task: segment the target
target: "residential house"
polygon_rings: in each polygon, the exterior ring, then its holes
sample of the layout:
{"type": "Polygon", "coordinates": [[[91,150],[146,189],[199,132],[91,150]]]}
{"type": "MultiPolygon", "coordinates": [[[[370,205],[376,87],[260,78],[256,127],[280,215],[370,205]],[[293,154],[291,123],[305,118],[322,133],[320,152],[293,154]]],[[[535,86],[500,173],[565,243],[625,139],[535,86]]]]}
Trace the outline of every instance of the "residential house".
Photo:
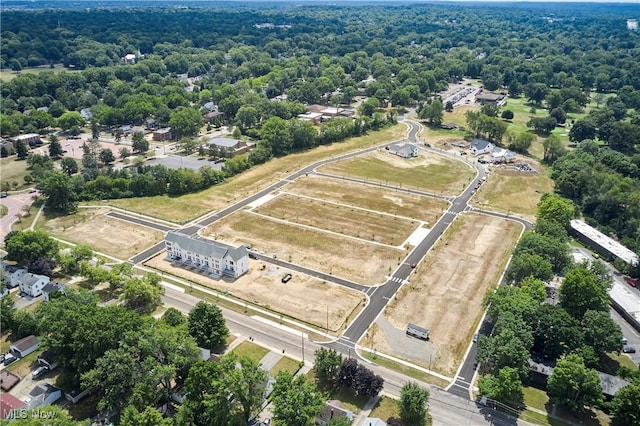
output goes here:
{"type": "Polygon", "coordinates": [[[13,343],[10,347],[10,352],[16,356],[22,358],[28,355],[36,350],[40,347],[40,341],[33,335],[29,335],[13,343]]]}
{"type": "Polygon", "coordinates": [[[37,297],[42,295],[42,290],[50,281],[49,277],[43,275],[39,275],[30,273],[26,273],[21,276],[19,280],[19,285],[21,292],[31,297],[37,297]]]}
{"type": "Polygon", "coordinates": [[[491,163],[510,163],[516,161],[516,155],[512,152],[503,148],[496,147],[491,154],[491,163]]]}
{"type": "Polygon", "coordinates": [[[6,392],[10,390],[14,386],[21,380],[21,377],[11,372],[4,370],[0,373],[0,389],[6,392]]]}
{"type": "Polygon", "coordinates": [[[475,98],[477,103],[480,103],[481,105],[490,104],[494,104],[500,106],[504,104],[506,96],[505,94],[481,93],[477,94],[475,98]]]}
{"type": "Polygon", "coordinates": [[[0,395],[0,419],[9,419],[14,418],[16,411],[22,409],[26,404],[22,401],[13,395],[3,391],[0,395]]]}
{"type": "Polygon", "coordinates": [[[168,141],[172,139],[172,131],[170,127],[159,129],[153,132],[153,140],[156,141],[168,141]]]}
{"type": "Polygon", "coordinates": [[[25,134],[16,136],[10,139],[16,144],[22,141],[25,145],[34,146],[43,144],[43,142],[41,139],[39,134],[31,133],[27,134],[25,134]]]}
{"type": "Polygon", "coordinates": [[[126,136],[130,135],[133,131],[133,129],[131,125],[122,125],[124,126],[120,126],[117,130],[121,135],[126,136]]]}
{"type": "Polygon", "coordinates": [[[85,120],[89,121],[93,118],[93,114],[90,108],[84,108],[80,110],[80,114],[85,120]]]}
{"type": "Polygon", "coordinates": [[[130,54],[126,54],[122,59],[122,62],[126,64],[135,64],[137,59],[137,55],[132,53],[128,53],[130,54]]]}
{"type": "Polygon", "coordinates": [[[0,138],[0,150],[2,150],[6,151],[6,156],[11,155],[15,153],[15,149],[14,145],[11,141],[0,138]]]}
{"type": "Polygon", "coordinates": [[[205,114],[204,113],[203,119],[204,123],[211,123],[215,121],[216,117],[219,117],[223,115],[223,113],[219,111],[212,111],[205,114]]]}
{"type": "Polygon", "coordinates": [[[316,424],[322,426],[328,426],[328,425],[332,419],[340,417],[345,417],[352,421],[355,419],[355,414],[344,407],[340,401],[336,400],[329,400],[316,416],[315,421],[316,424]]]}
{"type": "Polygon", "coordinates": [[[148,130],[156,130],[160,127],[159,126],[158,122],[154,119],[148,119],[146,120],[145,121],[145,128],[148,130]]]}
{"type": "Polygon", "coordinates": [[[72,403],[75,404],[85,397],[89,394],[89,389],[77,388],[69,392],[65,393],[65,398],[72,403]]]}
{"type": "Polygon", "coordinates": [[[402,158],[412,158],[418,156],[418,148],[416,145],[407,143],[408,144],[393,144],[388,146],[387,149],[390,153],[398,156],[402,158]]]}
{"type": "Polygon", "coordinates": [[[205,144],[208,149],[215,147],[221,152],[222,152],[228,157],[232,157],[246,152],[250,149],[250,145],[246,142],[240,140],[224,138],[213,138],[208,140],[205,144]]]}
{"type": "Polygon", "coordinates": [[[66,288],[62,285],[58,283],[54,282],[49,282],[49,283],[45,285],[42,289],[42,291],[43,297],[45,301],[50,301],[51,295],[58,292],[63,293],[64,293],[65,289],[66,288]]]}
{"type": "Polygon", "coordinates": [[[321,121],[322,117],[322,113],[316,112],[309,112],[307,113],[298,115],[297,118],[304,121],[309,121],[316,125],[319,125],[321,121]]]}
{"type": "Polygon", "coordinates": [[[217,111],[218,109],[217,105],[214,102],[210,101],[204,104],[201,109],[204,110],[211,112],[217,111]]]}
{"type": "Polygon", "coordinates": [[[230,248],[215,241],[204,239],[196,238],[177,232],[168,232],[165,238],[165,246],[168,258],[172,260],[176,260],[186,264],[192,265],[215,276],[220,276],[225,275],[237,278],[248,271],[248,254],[247,249],[243,246],[235,248],[230,248]]]}
{"type": "Polygon", "coordinates": [[[8,277],[7,284],[8,288],[13,288],[18,286],[20,281],[19,281],[22,276],[27,273],[27,270],[16,266],[10,265],[5,268],[5,272],[8,277]]]}
{"type": "Polygon", "coordinates": [[[471,144],[471,153],[476,156],[484,154],[490,153],[494,150],[495,146],[491,143],[487,141],[479,139],[474,139],[471,144]]]}
{"type": "Polygon", "coordinates": [[[48,406],[62,398],[62,391],[59,389],[48,383],[42,383],[35,386],[31,391],[25,401],[27,409],[33,409],[48,406]]]}
{"type": "Polygon", "coordinates": [[[47,367],[50,372],[55,369],[59,366],[59,362],[55,359],[52,351],[48,350],[40,354],[37,359],[39,365],[47,367]]]}

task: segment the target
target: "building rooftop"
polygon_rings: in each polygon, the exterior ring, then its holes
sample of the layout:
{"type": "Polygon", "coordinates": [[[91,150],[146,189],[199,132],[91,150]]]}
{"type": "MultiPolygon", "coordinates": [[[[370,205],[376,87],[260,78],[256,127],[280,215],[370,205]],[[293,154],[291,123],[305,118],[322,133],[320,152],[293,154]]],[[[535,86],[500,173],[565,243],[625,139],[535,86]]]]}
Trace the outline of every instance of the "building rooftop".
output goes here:
{"type": "Polygon", "coordinates": [[[20,376],[5,370],[0,373],[0,388],[5,391],[8,391],[14,386],[21,380],[20,376]]]}
{"type": "Polygon", "coordinates": [[[192,252],[211,257],[221,259],[228,255],[235,261],[248,254],[245,247],[243,246],[233,249],[229,249],[217,243],[216,241],[194,238],[182,233],[174,232],[168,232],[165,239],[170,242],[178,244],[181,248],[192,252]]]}
{"type": "Polygon", "coordinates": [[[606,249],[615,256],[632,265],[639,262],[639,258],[634,252],[624,246],[617,241],[607,236],[581,220],[575,219],[570,221],[571,228],[583,235],[602,247],[606,249]]]}
{"type": "Polygon", "coordinates": [[[209,139],[206,143],[208,145],[214,145],[223,147],[228,148],[234,148],[240,141],[235,139],[223,138],[211,138],[213,139],[209,139]]]}
{"type": "Polygon", "coordinates": [[[25,351],[32,347],[40,344],[40,341],[34,335],[30,335],[23,338],[17,341],[11,345],[11,348],[15,348],[17,350],[21,352],[25,351]]]}

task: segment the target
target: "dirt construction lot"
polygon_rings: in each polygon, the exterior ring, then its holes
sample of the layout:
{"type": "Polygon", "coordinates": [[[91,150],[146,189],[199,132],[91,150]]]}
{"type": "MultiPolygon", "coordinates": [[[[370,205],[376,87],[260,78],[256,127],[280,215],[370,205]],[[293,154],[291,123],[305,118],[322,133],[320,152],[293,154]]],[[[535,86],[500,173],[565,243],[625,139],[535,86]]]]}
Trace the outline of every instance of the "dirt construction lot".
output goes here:
{"type": "Polygon", "coordinates": [[[344,325],[347,316],[353,317],[352,313],[364,302],[364,296],[356,291],[327,283],[315,278],[272,265],[266,265],[265,270],[260,270],[261,262],[250,260],[249,271],[237,280],[223,279],[213,279],[165,260],[164,252],[145,263],[145,265],[221,291],[228,291],[234,296],[254,304],[288,316],[294,317],[323,329],[326,327],[328,309],[330,330],[337,331],[344,325]],[[294,277],[285,284],[281,283],[281,279],[289,271],[294,277]]]}
{"type": "Polygon", "coordinates": [[[152,245],[162,240],[165,236],[162,232],[104,215],[110,210],[106,209],[81,209],[79,213],[47,220],[42,229],[55,237],[72,243],[89,245],[96,251],[103,253],[125,260],[152,245]]]}
{"type": "Polygon", "coordinates": [[[430,192],[443,195],[458,195],[475,175],[475,171],[462,161],[454,160],[432,152],[419,151],[418,157],[406,159],[394,155],[383,149],[380,149],[372,153],[323,166],[318,169],[320,172],[334,175],[352,177],[430,192]]]}
{"type": "Polygon", "coordinates": [[[386,278],[397,266],[405,255],[407,251],[370,243],[363,241],[278,221],[243,211],[236,213],[217,222],[202,231],[204,235],[232,245],[251,244],[255,250],[276,254],[278,258],[366,285],[374,285],[384,282],[386,278]]]}
{"type": "MultiPolygon", "coordinates": [[[[437,355],[432,368],[444,374],[453,375],[479,322],[483,311],[482,302],[486,291],[496,284],[505,267],[510,253],[522,229],[520,224],[507,220],[474,213],[467,213],[459,216],[437,244],[418,267],[408,283],[401,289],[396,298],[384,311],[385,318],[397,329],[403,331],[408,323],[414,323],[430,330],[430,343],[437,346],[437,355]]],[[[378,351],[400,356],[387,341],[383,332],[375,334],[374,346],[378,351]]],[[[417,362],[427,367],[428,362],[417,362]]]]}

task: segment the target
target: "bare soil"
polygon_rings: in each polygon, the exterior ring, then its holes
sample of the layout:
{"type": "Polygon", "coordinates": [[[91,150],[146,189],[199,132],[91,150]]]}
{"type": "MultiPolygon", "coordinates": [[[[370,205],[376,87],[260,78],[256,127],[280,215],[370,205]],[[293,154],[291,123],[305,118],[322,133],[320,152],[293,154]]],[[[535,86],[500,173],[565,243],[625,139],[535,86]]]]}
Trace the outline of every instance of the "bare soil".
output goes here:
{"type": "MultiPolygon", "coordinates": [[[[409,322],[430,329],[430,343],[437,345],[437,356],[431,368],[444,374],[453,375],[483,314],[482,301],[487,291],[495,286],[505,267],[510,253],[522,229],[521,225],[507,220],[474,213],[466,213],[459,216],[411,277],[385,311],[386,318],[397,328],[403,330],[409,322]]],[[[394,354],[394,348],[389,346],[382,331],[375,335],[374,345],[379,351],[394,354]]],[[[428,367],[424,362],[417,362],[428,367]]]]}
{"type": "Polygon", "coordinates": [[[325,232],[276,221],[247,212],[238,212],[215,223],[203,230],[202,234],[232,245],[250,244],[257,250],[270,254],[276,254],[278,258],[366,285],[374,285],[384,282],[386,277],[400,262],[407,251],[374,244],[325,232]]]}
{"type": "Polygon", "coordinates": [[[263,262],[250,260],[249,271],[236,280],[228,279],[215,279],[166,260],[166,252],[162,253],[146,262],[145,265],[223,292],[227,291],[232,295],[253,304],[287,316],[293,317],[323,329],[327,327],[327,311],[328,309],[329,329],[336,331],[343,327],[347,318],[351,318],[354,311],[364,303],[364,296],[357,291],[334,285],[300,273],[276,266],[267,264],[264,270],[259,269],[263,262]],[[284,285],[280,279],[288,272],[294,277],[284,285]]]}
{"type": "Polygon", "coordinates": [[[104,215],[109,211],[108,207],[103,209],[83,209],[78,213],[72,215],[58,217],[44,222],[43,229],[53,236],[77,244],[85,244],[92,247],[96,251],[110,255],[120,259],[127,259],[163,239],[164,235],[162,232],[104,215]]]}

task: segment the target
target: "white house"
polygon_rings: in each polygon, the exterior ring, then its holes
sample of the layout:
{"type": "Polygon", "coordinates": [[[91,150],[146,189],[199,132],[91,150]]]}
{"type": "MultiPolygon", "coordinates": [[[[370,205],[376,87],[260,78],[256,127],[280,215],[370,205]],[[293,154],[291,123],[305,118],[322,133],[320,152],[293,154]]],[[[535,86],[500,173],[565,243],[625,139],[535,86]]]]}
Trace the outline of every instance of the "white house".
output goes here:
{"type": "Polygon", "coordinates": [[[478,139],[474,139],[471,144],[471,153],[476,156],[484,154],[490,153],[494,150],[495,146],[491,143],[487,141],[478,139]]]}
{"type": "Polygon", "coordinates": [[[402,158],[412,158],[418,156],[418,147],[413,144],[392,144],[387,147],[388,151],[392,154],[396,155],[402,158]]]}
{"type": "Polygon", "coordinates": [[[491,163],[510,163],[516,161],[516,155],[512,152],[503,148],[495,148],[491,154],[491,163]]]}
{"type": "Polygon", "coordinates": [[[41,383],[34,387],[25,400],[27,410],[28,409],[33,409],[50,405],[62,397],[62,391],[48,383],[41,383]]]}
{"type": "Polygon", "coordinates": [[[20,281],[20,279],[23,275],[27,273],[27,269],[17,268],[18,269],[12,268],[7,268],[7,274],[9,277],[7,281],[7,285],[9,288],[13,288],[19,285],[20,281]]]}
{"type": "Polygon", "coordinates": [[[48,276],[34,274],[30,273],[26,273],[21,276],[19,280],[19,286],[21,291],[29,296],[33,297],[37,297],[42,295],[42,291],[44,287],[48,284],[50,280],[48,276]]]}
{"type": "Polygon", "coordinates": [[[168,232],[165,238],[165,246],[168,258],[192,265],[215,276],[227,275],[236,278],[248,271],[248,254],[247,249],[243,246],[235,248],[230,248],[215,241],[204,239],[196,238],[177,232],[168,232]]]}

